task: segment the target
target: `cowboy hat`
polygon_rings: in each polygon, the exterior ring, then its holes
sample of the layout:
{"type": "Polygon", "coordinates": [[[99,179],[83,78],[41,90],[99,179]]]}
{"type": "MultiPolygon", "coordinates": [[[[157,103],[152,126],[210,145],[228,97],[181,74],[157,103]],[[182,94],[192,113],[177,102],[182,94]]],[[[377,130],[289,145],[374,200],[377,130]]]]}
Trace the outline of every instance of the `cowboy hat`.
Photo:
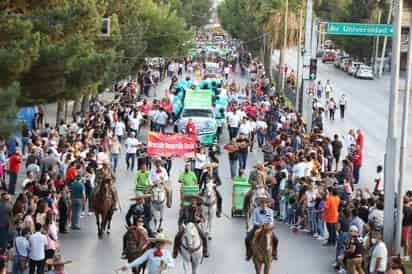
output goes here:
{"type": "Polygon", "coordinates": [[[136,191],[136,196],[130,199],[131,201],[140,200],[138,199],[143,199],[151,197],[151,195],[149,194],[145,194],[142,192],[138,191],[137,193],[136,191]]]}
{"type": "Polygon", "coordinates": [[[194,199],[197,200],[198,203],[202,203],[203,202],[202,198],[197,195],[185,195],[183,199],[186,201],[190,201],[194,199]]]}
{"type": "Polygon", "coordinates": [[[58,254],[53,257],[54,258],[48,259],[46,260],[46,264],[51,265],[63,265],[72,263],[72,261],[70,260],[64,260],[63,256],[59,254],[58,254]]]}
{"type": "Polygon", "coordinates": [[[261,204],[265,202],[266,203],[272,204],[275,201],[271,198],[263,197],[258,197],[260,198],[256,198],[255,201],[257,204],[261,204]]]}
{"type": "Polygon", "coordinates": [[[152,238],[148,238],[149,241],[153,243],[157,243],[172,244],[172,241],[167,238],[163,233],[159,233],[156,237],[152,238]]]}

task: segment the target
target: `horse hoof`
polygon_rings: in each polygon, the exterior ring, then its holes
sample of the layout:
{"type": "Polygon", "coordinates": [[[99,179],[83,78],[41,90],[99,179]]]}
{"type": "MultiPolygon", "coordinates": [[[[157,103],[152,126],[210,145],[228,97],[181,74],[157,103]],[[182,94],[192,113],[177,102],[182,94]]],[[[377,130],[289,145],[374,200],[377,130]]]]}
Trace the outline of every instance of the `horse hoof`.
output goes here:
{"type": "Polygon", "coordinates": [[[210,236],[208,236],[208,240],[212,240],[212,237],[210,236]]]}
{"type": "Polygon", "coordinates": [[[110,234],[110,231],[105,232],[108,234],[110,234]]]}

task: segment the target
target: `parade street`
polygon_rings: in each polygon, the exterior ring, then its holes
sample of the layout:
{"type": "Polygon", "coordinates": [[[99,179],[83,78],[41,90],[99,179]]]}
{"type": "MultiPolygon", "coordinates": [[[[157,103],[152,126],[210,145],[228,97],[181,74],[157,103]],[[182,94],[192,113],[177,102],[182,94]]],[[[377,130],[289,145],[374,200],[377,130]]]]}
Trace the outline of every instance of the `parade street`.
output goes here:
{"type": "MultiPolygon", "coordinates": [[[[81,219],[82,231],[74,231],[61,236],[61,244],[67,257],[71,258],[76,263],[66,266],[71,273],[78,273],[99,274],[114,273],[114,269],[123,265],[125,261],[121,261],[121,240],[125,230],[124,216],[131,202],[129,199],[134,196],[134,182],[135,172],[126,171],[124,157],[121,158],[117,174],[116,186],[120,194],[121,210],[116,212],[113,219],[111,234],[106,236],[101,240],[97,239],[97,234],[94,216],[87,216],[81,219]]],[[[229,163],[226,151],[222,149],[222,153],[220,157],[219,172],[224,184],[220,188],[223,198],[224,216],[219,219],[215,218],[212,230],[213,239],[210,243],[210,257],[205,259],[199,270],[199,274],[249,274],[254,271],[253,263],[244,261],[245,254],[244,239],[246,231],[244,219],[237,217],[231,219],[230,215],[232,204],[232,185],[229,172],[229,163]]],[[[333,273],[331,266],[335,252],[333,247],[322,247],[320,242],[303,233],[298,234],[290,231],[285,224],[277,224],[275,230],[280,241],[279,254],[279,260],[273,263],[271,273],[285,274],[300,273],[314,274],[333,273]],[[305,259],[305,264],[299,263],[301,259],[305,259]]],[[[179,185],[177,178],[184,168],[183,160],[177,159],[173,161],[171,180],[173,187],[173,207],[165,212],[164,230],[172,240],[177,231],[177,219],[179,207],[179,185]]],[[[249,153],[248,166],[249,171],[258,160],[262,161],[263,157],[259,149],[255,146],[254,153],[249,153]]],[[[184,274],[180,255],[176,261],[176,268],[170,273],[177,274],[184,274]]],[[[163,93],[164,87],[170,82],[167,78],[156,90],[157,94],[163,93]]],[[[225,129],[224,140],[220,143],[225,144],[229,140],[225,129]]],[[[243,84],[240,78],[236,77],[236,81],[243,84]]],[[[144,133],[141,141],[146,141],[144,133]]]]}
{"type": "MultiPolygon", "coordinates": [[[[390,89],[389,74],[385,74],[381,79],[368,80],[358,79],[340,70],[335,68],[333,64],[323,64],[320,59],[318,62],[318,78],[323,84],[329,79],[333,87],[333,96],[337,101],[342,94],[346,94],[348,102],[347,110],[343,121],[336,115],[336,121],[330,121],[326,119],[326,132],[330,137],[335,133],[346,136],[349,130],[359,128],[363,132],[365,140],[364,161],[361,171],[361,185],[371,187],[373,183],[373,179],[376,173],[376,165],[383,165],[387,132],[388,109],[390,89]]],[[[296,49],[290,49],[287,53],[286,58],[288,67],[296,72],[297,56],[296,49]]],[[[412,151],[409,150],[406,162],[406,178],[412,178],[412,151]]],[[[404,92],[399,92],[398,114],[398,129],[400,135],[401,125],[401,117],[404,92]]],[[[409,190],[412,186],[412,180],[407,180],[405,186],[409,190]]],[[[272,62],[278,62],[278,52],[276,52],[272,58],[272,62]]],[[[405,80],[401,78],[400,85],[400,90],[404,89],[405,80]]],[[[412,137],[412,130],[408,131],[409,141],[412,137]]],[[[412,114],[410,111],[408,120],[412,120],[412,114]]]]}

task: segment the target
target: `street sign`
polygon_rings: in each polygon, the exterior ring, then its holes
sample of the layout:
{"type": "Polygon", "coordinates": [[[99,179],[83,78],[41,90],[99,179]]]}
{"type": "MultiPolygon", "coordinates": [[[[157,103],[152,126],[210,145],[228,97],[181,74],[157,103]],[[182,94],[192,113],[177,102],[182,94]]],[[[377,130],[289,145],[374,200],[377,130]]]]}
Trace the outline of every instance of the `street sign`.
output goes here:
{"type": "Polygon", "coordinates": [[[361,36],[392,36],[393,32],[392,24],[370,24],[348,23],[341,23],[329,22],[327,25],[327,34],[332,35],[338,35],[361,36]]]}

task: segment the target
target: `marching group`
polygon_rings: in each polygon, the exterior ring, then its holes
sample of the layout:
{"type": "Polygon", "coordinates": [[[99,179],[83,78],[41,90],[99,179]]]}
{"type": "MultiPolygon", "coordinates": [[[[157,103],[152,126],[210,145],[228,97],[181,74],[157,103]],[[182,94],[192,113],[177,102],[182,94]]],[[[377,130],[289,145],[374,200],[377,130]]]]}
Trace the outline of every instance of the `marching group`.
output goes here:
{"type": "MultiPolygon", "coordinates": [[[[399,257],[388,258],[388,248],[382,240],[383,220],[383,188],[382,167],[378,166],[373,191],[361,187],[360,172],[363,160],[364,139],[361,130],[351,131],[342,141],[338,135],[330,138],[323,133],[323,121],[314,122],[312,131],[307,130],[301,115],[290,108],[282,95],[276,91],[266,75],[263,65],[240,53],[238,60],[242,68],[248,67],[250,77],[241,89],[236,82],[230,82],[228,66],[222,66],[222,72],[229,75],[220,88],[226,89],[229,103],[224,113],[230,141],[224,148],[228,154],[231,178],[239,176],[248,180],[252,188],[245,201],[262,186],[267,194],[251,202],[257,204],[251,215],[253,226],[246,239],[247,260],[252,256],[250,247],[254,232],[263,225],[272,230],[276,220],[289,224],[292,233],[307,232],[326,246],[335,248],[334,266],[339,273],[406,273],[399,257]],[[263,153],[263,161],[247,172],[248,154],[255,149],[263,153]]],[[[62,122],[55,127],[34,121],[32,125],[23,125],[21,141],[11,137],[0,149],[0,179],[2,183],[0,206],[0,247],[2,251],[0,272],[8,259],[11,274],[31,273],[64,273],[64,265],[70,263],[59,254],[59,233],[67,233],[69,228],[79,231],[81,217],[89,214],[93,211],[92,199],[93,189],[109,177],[114,180],[120,155],[125,151],[127,169],[134,172],[138,168],[135,179],[136,187],[168,180],[172,164],[171,158],[149,160],[145,154],[145,146],[141,141],[141,128],[147,125],[151,130],[164,132],[173,119],[171,100],[167,97],[150,102],[147,96],[142,99],[138,94],[149,95],[150,89],[161,75],[152,76],[146,71],[138,81],[126,81],[115,85],[116,100],[106,105],[97,100],[92,100],[87,111],[76,115],[70,123],[62,122]],[[23,165],[25,172],[24,179],[20,178],[23,165]]],[[[150,224],[151,213],[145,202],[148,195],[137,191],[135,201],[126,216],[128,226],[142,222],[155,246],[121,270],[135,267],[146,261],[150,262],[149,273],[154,273],[159,267],[170,268],[181,246],[183,224],[192,223],[199,224],[204,217],[198,206],[202,201],[197,195],[184,197],[190,204],[182,209],[179,218],[179,231],[175,238],[173,253],[163,248],[170,240],[152,230],[150,224]]],[[[222,198],[217,188],[222,182],[219,176],[218,144],[207,151],[200,146],[194,159],[189,159],[178,180],[184,185],[200,184],[202,189],[210,179],[216,181],[217,216],[222,215],[222,198]]],[[[404,199],[403,234],[405,259],[409,259],[412,236],[412,193],[407,193],[404,199]]],[[[184,70],[191,71],[191,62],[177,63],[168,63],[166,69],[172,83],[169,92],[173,94],[173,85],[184,70]]],[[[202,239],[204,256],[208,257],[207,238],[198,226],[202,239]]],[[[110,194],[117,201],[117,191],[112,187],[110,194]]],[[[329,111],[336,108],[328,97],[329,111]]],[[[338,104],[346,106],[346,98],[341,98],[338,104]]],[[[196,131],[189,123],[186,132],[196,131]]],[[[319,100],[323,98],[322,90],[316,94],[319,100]]],[[[331,86],[329,81],[324,88],[327,93],[331,86]]],[[[276,247],[272,258],[279,258],[276,247]]],[[[323,112],[314,103],[315,112],[323,112]]],[[[345,106],[340,114],[343,119],[345,106]]],[[[330,112],[331,120],[335,116],[330,112]]]]}

